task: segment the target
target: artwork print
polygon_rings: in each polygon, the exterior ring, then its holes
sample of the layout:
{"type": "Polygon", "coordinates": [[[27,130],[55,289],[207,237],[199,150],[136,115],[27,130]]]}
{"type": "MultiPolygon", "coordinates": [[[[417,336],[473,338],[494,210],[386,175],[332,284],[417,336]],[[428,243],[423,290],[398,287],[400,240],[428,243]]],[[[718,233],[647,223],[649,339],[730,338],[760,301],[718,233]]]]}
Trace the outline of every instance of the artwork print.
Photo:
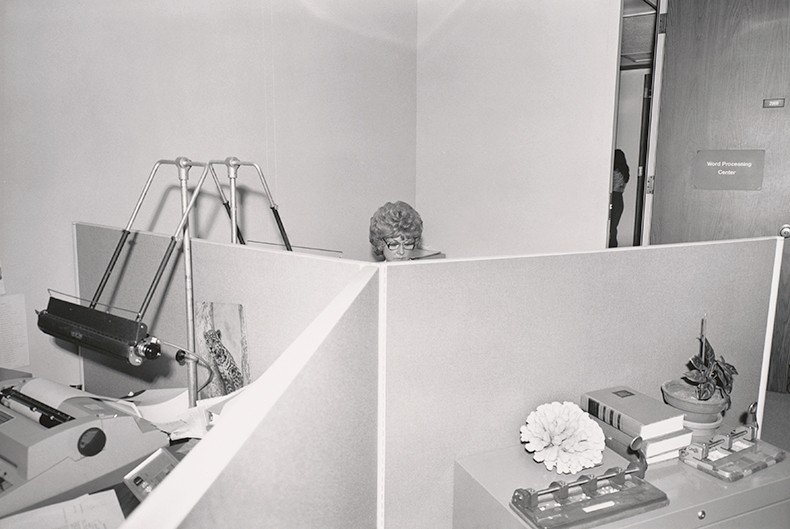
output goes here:
{"type": "MultiPolygon", "coordinates": [[[[226,395],[250,383],[250,374],[245,314],[243,305],[211,302],[201,302],[196,305],[195,332],[196,352],[212,369],[214,379],[199,393],[199,398],[207,398],[226,395]]],[[[206,370],[199,369],[199,384],[204,384],[206,379],[202,375],[206,370]]]]}

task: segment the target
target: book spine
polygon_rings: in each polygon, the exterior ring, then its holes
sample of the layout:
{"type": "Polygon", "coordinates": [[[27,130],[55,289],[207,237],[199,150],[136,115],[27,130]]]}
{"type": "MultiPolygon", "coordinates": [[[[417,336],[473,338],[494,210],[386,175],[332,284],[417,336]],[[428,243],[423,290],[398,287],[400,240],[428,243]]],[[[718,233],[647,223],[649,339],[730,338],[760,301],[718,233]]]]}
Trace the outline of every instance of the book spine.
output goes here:
{"type": "Polygon", "coordinates": [[[601,427],[604,434],[606,446],[623,457],[632,460],[638,460],[638,451],[641,447],[642,441],[641,437],[633,437],[594,417],[591,418],[601,427]]]}
{"type": "Polygon", "coordinates": [[[592,398],[587,395],[583,395],[581,399],[582,408],[591,415],[627,434],[632,437],[637,437],[641,436],[641,424],[633,418],[614,409],[592,398]]]}

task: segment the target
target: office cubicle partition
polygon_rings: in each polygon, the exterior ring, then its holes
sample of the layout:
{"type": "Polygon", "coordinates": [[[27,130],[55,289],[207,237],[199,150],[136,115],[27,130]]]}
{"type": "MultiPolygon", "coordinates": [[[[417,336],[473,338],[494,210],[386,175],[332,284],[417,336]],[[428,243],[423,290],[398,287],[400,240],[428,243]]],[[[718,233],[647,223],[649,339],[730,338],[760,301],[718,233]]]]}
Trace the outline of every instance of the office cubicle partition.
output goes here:
{"type": "Polygon", "coordinates": [[[683,374],[688,358],[697,352],[701,320],[707,318],[707,334],[716,351],[739,369],[725,426],[737,425],[741,413],[764,392],[782,243],[779,238],[622,249],[590,253],[364,265],[319,315],[237,401],[234,407],[126,523],[128,527],[206,527],[259,519],[271,526],[314,527],[451,528],[454,462],[457,457],[519,444],[519,429],[529,413],[545,401],[577,401],[583,391],[624,383],[660,399],[660,383],[683,374]],[[161,513],[178,503],[186,510],[162,526],[161,513]],[[283,385],[263,396],[279,379],[283,385]]]}
{"type": "Polygon", "coordinates": [[[374,527],[376,523],[377,477],[378,293],[377,268],[372,266],[361,270],[267,371],[223,409],[219,423],[134,513],[123,527],[374,527]]]}
{"type": "Polygon", "coordinates": [[[684,374],[688,359],[698,352],[701,319],[707,315],[707,334],[716,352],[738,368],[731,407],[724,424],[734,427],[751,402],[757,402],[767,367],[782,239],[766,239],[622,249],[598,252],[390,266],[387,270],[386,329],[386,437],[384,460],[384,509],[387,528],[451,528],[453,463],[458,456],[519,444],[519,429],[531,411],[546,401],[578,401],[583,391],[625,384],[661,400],[660,383],[684,374]]]}
{"type": "MultiPolygon", "coordinates": [[[[200,313],[201,304],[208,304],[238,307],[243,313],[250,376],[253,380],[262,374],[266,369],[348,283],[366,263],[240,245],[222,244],[194,239],[192,243],[192,270],[196,311],[200,313]]],[[[139,389],[186,386],[186,371],[173,360],[175,349],[166,348],[164,357],[136,368],[88,350],[83,350],[85,386],[87,390],[101,395],[120,396],[139,389]]],[[[138,311],[169,241],[169,236],[132,231],[100,301],[113,306],[138,311]]],[[[171,259],[143,320],[154,336],[185,348],[187,323],[183,255],[179,248],[171,259]]],[[[80,296],[91,299],[121,235],[120,229],[77,223],[74,228],[80,296]]],[[[206,379],[206,373],[201,367],[197,373],[201,382],[206,379]]]]}

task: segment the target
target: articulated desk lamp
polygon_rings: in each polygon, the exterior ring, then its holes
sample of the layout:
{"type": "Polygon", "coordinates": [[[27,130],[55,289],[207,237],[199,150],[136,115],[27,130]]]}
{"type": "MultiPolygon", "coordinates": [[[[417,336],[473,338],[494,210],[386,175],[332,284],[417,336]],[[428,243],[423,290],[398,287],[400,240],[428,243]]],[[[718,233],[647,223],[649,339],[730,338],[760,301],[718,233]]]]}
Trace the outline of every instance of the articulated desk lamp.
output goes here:
{"type": "MultiPolygon", "coordinates": [[[[160,160],[155,164],[129,221],[124,230],[90,304],[85,306],[50,297],[47,309],[38,312],[38,327],[47,334],[108,355],[125,359],[134,366],[140,366],[144,359],[153,360],[160,356],[162,342],[155,337],[148,334],[148,328],[142,320],[178,241],[178,235],[182,234],[185,266],[187,309],[187,325],[188,351],[194,351],[194,311],[192,291],[191,249],[188,222],[188,217],[208,173],[208,166],[204,163],[193,162],[181,156],[175,160],[160,160]],[[141,306],[133,320],[97,310],[96,306],[129,235],[134,221],[158,169],[163,163],[178,166],[183,214],[141,306]],[[204,166],[203,172],[189,200],[188,173],[191,166],[204,166]]],[[[197,398],[197,362],[202,361],[193,353],[180,350],[176,356],[180,363],[187,362],[189,405],[194,408],[197,398]]]]}
{"type": "Polygon", "coordinates": [[[279,214],[278,207],[273,200],[272,195],[260,167],[255,162],[243,162],[234,157],[230,157],[223,160],[211,160],[208,165],[216,184],[221,198],[231,220],[232,238],[232,243],[246,244],[238,227],[237,214],[237,187],[236,182],[238,175],[238,168],[241,166],[250,166],[255,168],[259,176],[265,192],[270,204],[270,208],[272,212],[287,251],[293,251],[279,214]],[[226,165],[228,169],[228,177],[230,181],[230,203],[226,200],[221,188],[215,172],[213,166],[219,164],[226,165]]]}

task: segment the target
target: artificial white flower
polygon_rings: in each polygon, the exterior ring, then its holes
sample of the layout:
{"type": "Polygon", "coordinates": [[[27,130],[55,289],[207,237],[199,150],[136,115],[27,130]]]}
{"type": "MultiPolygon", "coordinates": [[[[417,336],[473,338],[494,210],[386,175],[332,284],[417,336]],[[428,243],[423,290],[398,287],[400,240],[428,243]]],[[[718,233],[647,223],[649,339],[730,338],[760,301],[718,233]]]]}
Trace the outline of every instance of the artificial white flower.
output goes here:
{"type": "Polygon", "coordinates": [[[556,467],[558,473],[576,474],[583,469],[601,464],[605,445],[604,433],[598,424],[577,405],[571,402],[553,402],[541,405],[528,416],[526,423],[520,430],[522,443],[525,443],[525,451],[534,452],[533,459],[537,462],[542,462],[549,471],[556,467]]]}

